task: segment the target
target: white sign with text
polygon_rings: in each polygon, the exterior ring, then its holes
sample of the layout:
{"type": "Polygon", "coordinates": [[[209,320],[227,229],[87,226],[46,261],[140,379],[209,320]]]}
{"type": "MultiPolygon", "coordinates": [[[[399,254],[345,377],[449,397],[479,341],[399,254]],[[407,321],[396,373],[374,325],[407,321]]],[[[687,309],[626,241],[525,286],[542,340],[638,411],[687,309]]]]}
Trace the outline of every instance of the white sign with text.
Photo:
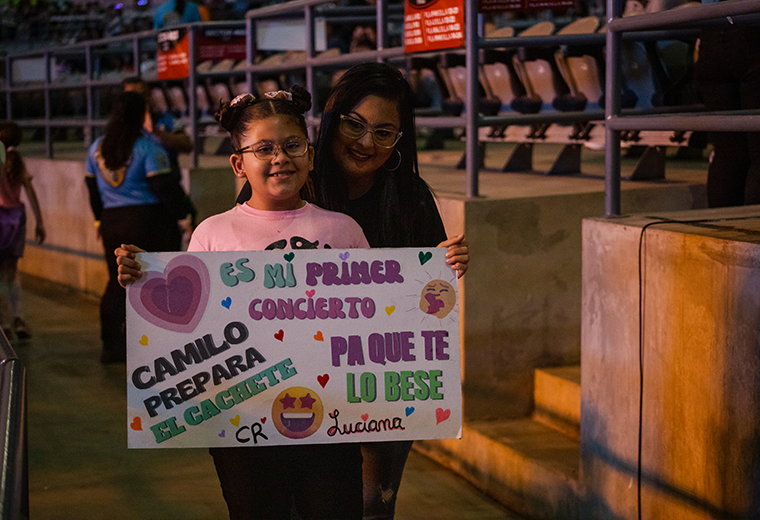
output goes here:
{"type": "Polygon", "coordinates": [[[445,248],[420,249],[312,250],[197,253],[146,253],[138,255],[144,277],[127,289],[128,399],[128,443],[130,448],[260,446],[448,438],[461,438],[462,418],[459,325],[456,273],[445,264],[445,248]]]}

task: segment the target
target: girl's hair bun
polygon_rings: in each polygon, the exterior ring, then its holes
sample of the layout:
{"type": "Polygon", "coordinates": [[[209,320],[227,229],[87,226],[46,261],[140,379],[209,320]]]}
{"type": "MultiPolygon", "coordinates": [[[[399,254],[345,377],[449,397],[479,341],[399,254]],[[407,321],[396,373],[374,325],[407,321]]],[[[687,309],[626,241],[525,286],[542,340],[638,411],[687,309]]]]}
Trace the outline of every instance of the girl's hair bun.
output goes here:
{"type": "Polygon", "coordinates": [[[220,99],[220,107],[215,114],[216,119],[224,130],[231,132],[236,126],[240,118],[246,109],[257,100],[251,93],[245,93],[237,96],[228,103],[222,103],[220,99]]]}
{"type": "Polygon", "coordinates": [[[245,108],[241,105],[231,106],[229,102],[225,103],[220,103],[220,107],[215,114],[215,118],[224,130],[230,132],[235,128],[236,124],[245,108]]]}
{"type": "Polygon", "coordinates": [[[292,96],[292,102],[295,108],[301,113],[306,113],[312,108],[312,98],[310,93],[304,88],[298,85],[294,85],[289,91],[292,96]]]}

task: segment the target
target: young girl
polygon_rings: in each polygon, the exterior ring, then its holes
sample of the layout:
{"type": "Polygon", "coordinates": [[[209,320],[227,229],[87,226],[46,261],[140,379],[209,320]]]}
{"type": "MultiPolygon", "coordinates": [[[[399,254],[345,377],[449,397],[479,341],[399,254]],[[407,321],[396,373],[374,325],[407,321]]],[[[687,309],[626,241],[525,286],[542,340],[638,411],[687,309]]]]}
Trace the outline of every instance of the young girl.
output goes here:
{"type": "Polygon", "coordinates": [[[26,231],[26,211],[20,197],[22,186],[25,190],[36,220],[35,235],[37,243],[42,243],[46,237],[39,205],[22,157],[16,149],[21,142],[22,132],[17,124],[9,122],[0,125],[0,138],[7,150],[4,172],[0,176],[0,325],[10,341],[14,333],[18,340],[30,339],[31,334],[21,315],[20,291],[17,275],[17,264],[24,251],[26,231]]]}
{"type": "MultiPolygon", "coordinates": [[[[307,130],[303,114],[311,108],[311,95],[297,85],[288,92],[270,93],[259,99],[250,94],[239,95],[219,111],[217,118],[223,128],[229,132],[234,151],[229,160],[236,176],[247,179],[253,189],[247,202],[224,213],[208,218],[197,227],[190,241],[189,251],[216,251],[333,248],[369,248],[360,226],[348,216],[324,210],[304,201],[301,192],[313,167],[314,151],[307,138],[307,130]]],[[[211,448],[211,452],[231,519],[288,519],[293,506],[302,519],[358,519],[362,517],[362,458],[359,444],[342,444],[253,448],[211,448]]],[[[124,245],[117,252],[120,282],[125,285],[140,277],[139,265],[134,259],[137,247],[124,245]]]]}

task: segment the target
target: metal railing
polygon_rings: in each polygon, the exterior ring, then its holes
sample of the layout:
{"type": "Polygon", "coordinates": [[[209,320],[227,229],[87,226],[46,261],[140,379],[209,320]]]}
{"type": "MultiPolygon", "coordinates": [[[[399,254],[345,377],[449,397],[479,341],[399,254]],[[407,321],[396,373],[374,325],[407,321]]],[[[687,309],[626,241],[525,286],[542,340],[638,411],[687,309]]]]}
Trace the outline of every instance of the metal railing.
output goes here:
{"type": "MultiPolygon", "coordinates": [[[[206,78],[245,76],[250,91],[254,76],[270,74],[305,68],[311,83],[307,86],[313,93],[313,69],[320,67],[348,66],[368,60],[385,59],[403,55],[403,48],[354,53],[316,62],[313,51],[314,20],[320,16],[330,23],[363,23],[376,19],[378,41],[387,43],[387,26],[390,18],[402,20],[403,5],[388,6],[385,0],[379,0],[377,8],[363,7],[340,8],[332,7],[317,8],[334,0],[298,0],[288,3],[250,10],[245,21],[204,22],[182,25],[188,32],[190,71],[186,80],[189,111],[186,123],[193,140],[197,140],[202,122],[196,112],[196,87],[206,78]],[[298,15],[299,11],[303,13],[312,50],[305,64],[294,64],[283,66],[261,66],[253,64],[255,52],[255,20],[298,15]],[[247,27],[247,48],[248,66],[245,70],[217,73],[196,71],[196,38],[198,31],[214,28],[238,28],[247,27]]],[[[100,113],[100,89],[118,86],[122,78],[112,79],[103,74],[101,63],[104,55],[130,53],[135,75],[140,75],[143,54],[155,56],[157,35],[160,31],[152,30],[49,48],[10,53],[5,56],[6,77],[4,86],[0,86],[0,92],[5,92],[6,118],[16,120],[21,127],[44,128],[47,158],[53,158],[52,129],[76,127],[87,129],[86,135],[93,135],[94,130],[105,125],[108,121],[100,113]],[[84,89],[86,115],[82,117],[57,117],[53,115],[53,94],[59,90],[84,89]],[[53,78],[53,65],[56,58],[74,56],[85,61],[84,77],[78,83],[58,83],[53,78]],[[29,84],[21,84],[15,81],[13,73],[15,61],[42,58],[45,65],[44,81],[29,84]],[[14,118],[14,94],[41,92],[43,116],[36,118],[14,118]]],[[[197,146],[193,156],[193,164],[198,165],[198,151],[197,146]]],[[[312,112],[312,124],[317,119],[312,112]]]]}
{"type": "MultiPolygon", "coordinates": [[[[620,0],[607,0],[608,19],[606,41],[605,169],[605,215],[610,216],[620,215],[620,185],[621,151],[619,134],[621,130],[675,130],[760,131],[760,111],[755,110],[715,113],[710,112],[632,116],[621,114],[620,97],[621,85],[619,64],[622,38],[630,34],[655,29],[662,31],[667,35],[673,35],[673,29],[682,29],[686,27],[697,27],[708,22],[720,19],[760,13],[760,3],[756,0],[741,0],[717,3],[642,15],[626,18],[621,17],[624,2],[620,0]]],[[[745,20],[758,21],[757,16],[745,20]]]]}
{"type": "MultiPolygon", "coordinates": [[[[605,214],[614,216],[620,212],[620,149],[619,134],[621,130],[746,130],[760,128],[758,113],[744,111],[730,114],[672,113],[652,114],[652,110],[637,109],[622,111],[620,107],[620,45],[623,40],[649,41],[696,37],[699,22],[719,18],[760,12],[760,1],[741,0],[621,19],[622,0],[607,0],[608,15],[607,34],[568,35],[498,38],[484,38],[483,16],[477,12],[477,2],[465,2],[465,48],[424,53],[406,54],[403,47],[388,47],[388,16],[399,16],[398,6],[389,6],[387,0],[378,0],[375,7],[355,8],[326,7],[332,0],[295,0],[291,2],[250,10],[245,17],[247,66],[239,71],[220,73],[227,76],[244,75],[250,91],[256,77],[304,70],[307,89],[316,97],[308,123],[312,129],[318,125],[315,74],[316,70],[345,67],[368,61],[383,61],[404,64],[412,57],[454,52],[465,55],[467,96],[465,107],[478,107],[480,50],[502,48],[512,49],[597,44],[607,46],[605,87],[606,109],[571,112],[546,112],[534,114],[508,114],[497,116],[482,116],[475,110],[466,110],[462,116],[421,116],[416,118],[417,125],[434,128],[464,127],[466,132],[466,196],[479,196],[478,170],[479,164],[479,128],[484,126],[599,121],[606,124],[605,214]],[[262,19],[299,16],[305,20],[306,44],[305,59],[276,65],[255,64],[256,46],[256,23],[262,19]],[[315,20],[319,17],[352,21],[376,20],[377,49],[328,57],[318,55],[315,50],[315,20]],[[737,121],[735,115],[750,116],[737,121]]],[[[96,49],[130,41],[135,69],[139,70],[141,53],[145,49],[154,52],[156,30],[94,41],[31,54],[45,56],[48,67],[44,89],[45,119],[20,121],[23,126],[45,126],[48,156],[52,157],[51,128],[61,126],[101,127],[106,121],[94,110],[93,89],[119,83],[98,79],[96,49]],[[87,117],[80,119],[51,118],[50,93],[56,89],[73,87],[52,84],[50,80],[50,58],[60,52],[85,52],[87,67],[86,77],[87,117]]],[[[201,122],[196,114],[196,87],[202,79],[219,75],[195,70],[195,32],[211,24],[188,24],[191,71],[187,80],[188,107],[191,107],[188,126],[193,140],[197,142],[201,122]]],[[[31,87],[13,85],[11,61],[26,55],[11,55],[6,58],[6,97],[8,117],[12,117],[11,95],[31,87]]],[[[193,155],[193,164],[198,165],[198,147],[193,155]]],[[[211,22],[223,26],[236,26],[230,22],[211,22]]]]}
{"type": "Polygon", "coordinates": [[[26,371],[4,334],[0,331],[0,442],[2,461],[0,472],[0,519],[25,519],[29,517],[28,466],[26,400],[26,371]]]}

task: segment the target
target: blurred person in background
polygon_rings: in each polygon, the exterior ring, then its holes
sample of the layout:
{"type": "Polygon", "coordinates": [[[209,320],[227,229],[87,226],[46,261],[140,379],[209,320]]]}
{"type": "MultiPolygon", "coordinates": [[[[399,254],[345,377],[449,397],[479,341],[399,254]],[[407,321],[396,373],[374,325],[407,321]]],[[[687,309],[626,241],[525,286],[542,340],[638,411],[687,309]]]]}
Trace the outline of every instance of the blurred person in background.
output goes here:
{"type": "Polygon", "coordinates": [[[0,123],[0,140],[5,148],[5,163],[0,176],[0,324],[8,340],[26,340],[31,338],[31,333],[22,316],[20,286],[17,267],[19,258],[23,256],[26,233],[26,209],[21,199],[21,189],[25,189],[36,222],[35,231],[35,238],[38,244],[42,243],[46,236],[39,204],[23,159],[17,149],[21,142],[22,136],[21,128],[13,122],[0,123]]]}
{"type": "Polygon", "coordinates": [[[96,225],[104,246],[109,273],[109,279],[100,307],[102,350],[101,363],[126,362],[126,293],[118,282],[118,266],[112,252],[123,243],[139,243],[149,251],[177,251],[181,249],[182,233],[178,222],[186,218],[186,195],[171,169],[168,154],[143,127],[146,116],[146,102],[144,96],[135,92],[124,92],[116,100],[104,134],[93,143],[88,151],[86,181],[96,225]]]}

